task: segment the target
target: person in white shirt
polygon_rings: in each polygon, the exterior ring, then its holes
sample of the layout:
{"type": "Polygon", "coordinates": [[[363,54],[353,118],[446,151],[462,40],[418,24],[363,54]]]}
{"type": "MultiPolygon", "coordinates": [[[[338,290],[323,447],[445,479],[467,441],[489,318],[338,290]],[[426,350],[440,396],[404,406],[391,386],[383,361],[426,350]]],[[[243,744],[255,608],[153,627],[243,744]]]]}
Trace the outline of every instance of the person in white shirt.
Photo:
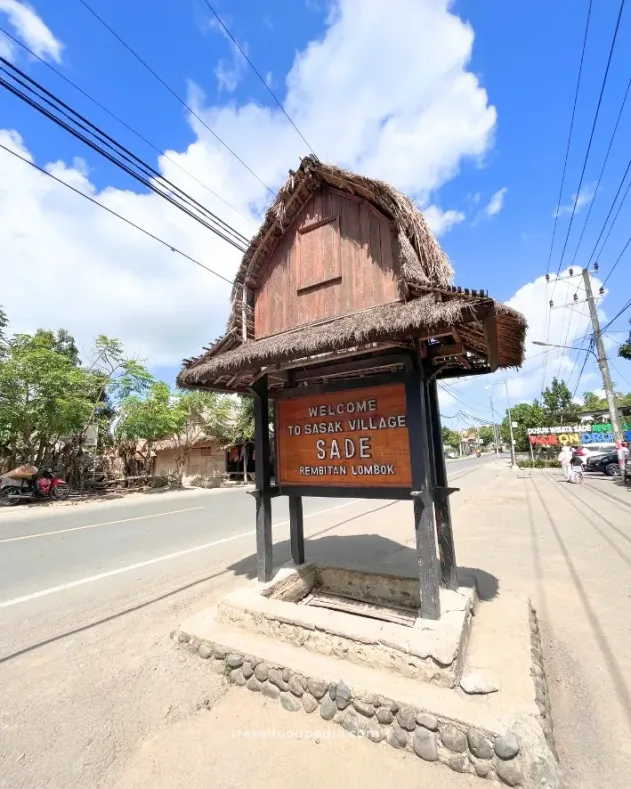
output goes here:
{"type": "Polygon", "coordinates": [[[558,456],[558,460],[561,464],[564,474],[565,480],[569,482],[571,473],[570,463],[572,459],[573,453],[571,448],[566,445],[562,449],[558,456]]]}
{"type": "Polygon", "coordinates": [[[629,453],[627,442],[621,442],[620,446],[617,450],[618,461],[621,475],[624,482],[625,474],[625,469],[626,459],[629,453]]]}

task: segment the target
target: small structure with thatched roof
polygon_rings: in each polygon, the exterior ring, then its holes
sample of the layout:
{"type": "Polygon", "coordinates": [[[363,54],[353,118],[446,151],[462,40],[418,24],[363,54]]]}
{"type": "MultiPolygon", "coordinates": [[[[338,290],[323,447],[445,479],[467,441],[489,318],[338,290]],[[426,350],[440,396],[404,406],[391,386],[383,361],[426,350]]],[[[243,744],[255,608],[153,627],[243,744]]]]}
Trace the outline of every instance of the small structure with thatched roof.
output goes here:
{"type": "Polygon", "coordinates": [[[304,561],[301,495],[327,495],[414,499],[422,616],[439,617],[438,585],[457,586],[448,499],[449,493],[442,450],[436,379],[481,374],[522,364],[526,323],[521,315],[488,297],[487,292],[452,287],[452,269],[420,212],[408,198],[386,184],[305,157],[280,190],[242,260],[232,291],[231,309],[225,334],[200,356],[186,361],[178,377],[179,386],[254,394],[256,415],[257,547],[260,580],[269,580],[272,572],[270,499],[275,495],[290,495],[292,554],[297,565],[304,561]],[[272,487],[269,463],[268,397],[276,401],[276,485],[272,487]],[[436,559],[436,540],[440,549],[440,571],[436,559]]]}
{"type": "Polygon", "coordinates": [[[283,185],[243,258],[233,286],[230,313],[225,334],[197,358],[186,360],[177,382],[182,386],[248,393],[249,386],[263,370],[269,377],[270,393],[286,384],[290,370],[300,371],[300,380],[329,380],[344,373],[312,374],[313,361],[320,356],[319,364],[394,347],[414,347],[430,358],[439,378],[480,373],[521,365],[526,325],[522,315],[490,299],[484,290],[453,288],[451,265],[433,236],[422,214],[409,199],[387,184],[347,172],[307,157],[283,185]]]}

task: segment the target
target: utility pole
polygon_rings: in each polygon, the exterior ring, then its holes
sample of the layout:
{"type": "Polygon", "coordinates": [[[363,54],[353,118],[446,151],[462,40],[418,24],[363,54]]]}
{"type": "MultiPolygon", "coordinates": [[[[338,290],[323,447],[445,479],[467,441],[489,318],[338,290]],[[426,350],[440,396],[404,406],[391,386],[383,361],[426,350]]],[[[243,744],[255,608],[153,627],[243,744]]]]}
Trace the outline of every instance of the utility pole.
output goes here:
{"type": "Polygon", "coordinates": [[[588,269],[584,268],[582,272],[586,293],[586,299],[589,306],[597,357],[597,362],[600,369],[614,438],[616,442],[622,442],[622,435],[615,398],[606,355],[602,340],[602,336],[588,269]]]}
{"type": "Polygon", "coordinates": [[[491,413],[492,417],[495,451],[496,459],[499,459],[499,430],[496,426],[492,394],[492,389],[490,385],[485,387],[489,392],[491,413]]]}
{"type": "Polygon", "coordinates": [[[506,380],[504,382],[506,395],[507,409],[508,421],[509,423],[510,439],[511,467],[515,467],[516,463],[515,450],[513,432],[512,421],[512,417],[510,407],[509,397],[508,390],[508,384],[506,380]]]}

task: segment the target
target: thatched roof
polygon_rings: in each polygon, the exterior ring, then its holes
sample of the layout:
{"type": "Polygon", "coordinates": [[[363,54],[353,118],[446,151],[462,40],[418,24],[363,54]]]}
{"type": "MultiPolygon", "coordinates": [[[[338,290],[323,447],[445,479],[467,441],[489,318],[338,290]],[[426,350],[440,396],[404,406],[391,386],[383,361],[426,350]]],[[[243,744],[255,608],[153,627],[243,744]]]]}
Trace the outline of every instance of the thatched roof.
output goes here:
{"type": "MultiPolygon", "coordinates": [[[[186,361],[177,381],[182,387],[200,387],[228,391],[247,391],[248,384],[267,366],[303,360],[308,364],[308,357],[395,342],[417,347],[418,341],[451,334],[447,341],[467,346],[458,363],[464,372],[521,365],[526,325],[521,315],[495,302],[481,291],[462,291],[451,286],[453,270],[421,213],[408,198],[387,184],[325,164],[311,156],[304,158],[297,172],[292,172],[267,212],[260,228],[244,255],[233,286],[230,311],[225,334],[200,357],[186,361]],[[255,340],[253,321],[253,293],[258,284],[259,276],[283,235],[317,189],[324,185],[366,200],[393,223],[398,240],[403,301],[383,305],[294,328],[288,331],[255,340]]],[[[455,361],[447,355],[441,364],[452,369],[455,361]]]]}

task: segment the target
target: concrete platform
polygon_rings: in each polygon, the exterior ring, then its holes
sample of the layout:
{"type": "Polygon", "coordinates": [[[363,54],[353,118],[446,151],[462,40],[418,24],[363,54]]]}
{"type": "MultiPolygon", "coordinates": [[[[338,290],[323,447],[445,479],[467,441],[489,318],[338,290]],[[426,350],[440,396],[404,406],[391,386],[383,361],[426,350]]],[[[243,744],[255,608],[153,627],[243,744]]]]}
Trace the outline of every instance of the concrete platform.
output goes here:
{"type": "Polygon", "coordinates": [[[548,697],[541,663],[537,624],[528,600],[505,595],[481,606],[472,628],[471,644],[463,675],[491,672],[499,677],[499,690],[490,694],[468,695],[460,687],[449,688],[389,671],[314,652],[267,634],[241,628],[214,607],[184,622],[173,635],[179,644],[206,661],[228,681],[277,700],[287,712],[319,713],[321,718],[339,723],[344,729],[377,745],[415,753],[420,759],[443,764],[458,772],[502,782],[507,785],[543,789],[559,789],[564,784],[552,747],[542,698],[548,697]]]}
{"type": "Polygon", "coordinates": [[[336,657],[363,666],[377,668],[413,679],[453,688],[460,681],[471,622],[477,599],[474,588],[464,587],[456,591],[440,589],[441,618],[435,621],[417,618],[418,579],[310,564],[299,566],[288,565],[281,569],[270,583],[264,584],[255,581],[225,597],[218,606],[218,618],[221,622],[302,647],[308,651],[336,657]],[[316,591],[326,592],[333,600],[338,595],[342,601],[355,601],[374,605],[377,617],[381,608],[393,607],[394,615],[400,614],[403,621],[408,613],[408,622],[384,621],[354,613],[315,607],[303,603],[316,591]]]}

